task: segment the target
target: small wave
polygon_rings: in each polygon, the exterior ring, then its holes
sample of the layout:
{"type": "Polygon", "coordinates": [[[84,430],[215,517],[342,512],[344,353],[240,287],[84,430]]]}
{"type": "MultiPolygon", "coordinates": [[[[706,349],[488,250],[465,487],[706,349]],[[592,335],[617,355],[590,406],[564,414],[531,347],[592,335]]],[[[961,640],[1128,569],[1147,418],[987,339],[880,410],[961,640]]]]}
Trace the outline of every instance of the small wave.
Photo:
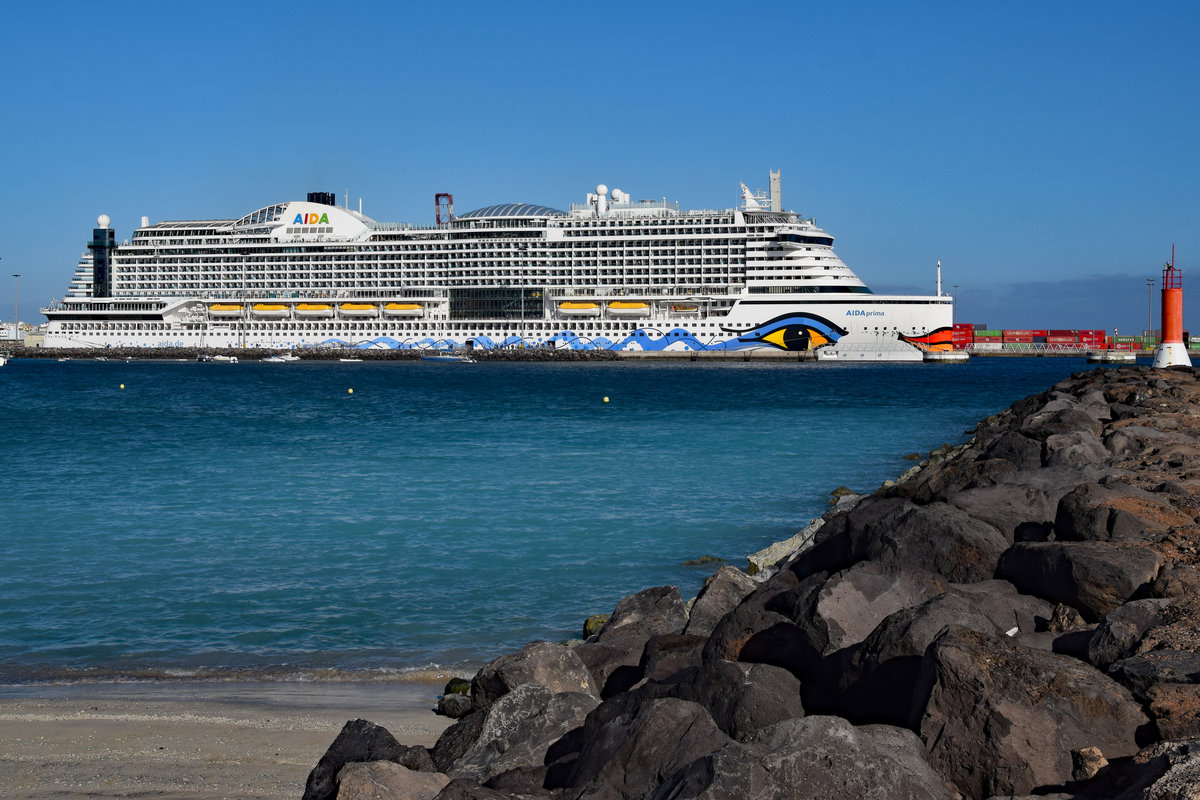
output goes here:
{"type": "Polygon", "coordinates": [[[445,666],[430,664],[422,666],[398,668],[366,668],[356,669],[278,665],[251,668],[195,667],[78,668],[55,666],[20,668],[0,666],[0,685],[65,685],[103,683],[313,683],[400,684],[443,683],[454,677],[470,677],[477,671],[478,665],[445,666]]]}

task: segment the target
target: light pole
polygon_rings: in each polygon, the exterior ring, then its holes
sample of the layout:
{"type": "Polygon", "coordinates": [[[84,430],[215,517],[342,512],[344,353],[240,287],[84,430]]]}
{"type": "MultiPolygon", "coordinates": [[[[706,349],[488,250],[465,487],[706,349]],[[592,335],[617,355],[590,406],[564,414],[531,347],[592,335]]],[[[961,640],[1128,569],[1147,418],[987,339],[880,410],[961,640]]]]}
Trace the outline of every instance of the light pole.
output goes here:
{"type": "Polygon", "coordinates": [[[1152,339],[1152,314],[1153,304],[1152,291],[1155,281],[1153,278],[1147,279],[1148,293],[1148,326],[1143,344],[1144,350],[1147,346],[1146,339],[1152,339]]]}
{"type": "Polygon", "coordinates": [[[19,329],[18,302],[19,280],[20,274],[12,274],[14,281],[14,343],[19,343],[19,329]]]}

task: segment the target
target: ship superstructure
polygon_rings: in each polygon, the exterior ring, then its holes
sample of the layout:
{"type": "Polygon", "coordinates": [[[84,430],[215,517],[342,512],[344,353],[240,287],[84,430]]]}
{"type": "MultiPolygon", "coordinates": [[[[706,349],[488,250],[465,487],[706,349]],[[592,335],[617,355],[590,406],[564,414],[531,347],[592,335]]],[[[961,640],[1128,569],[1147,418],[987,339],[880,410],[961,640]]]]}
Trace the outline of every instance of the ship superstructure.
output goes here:
{"type": "Polygon", "coordinates": [[[781,210],[776,179],[771,197],[743,187],[739,209],[683,210],[667,200],[635,201],[626,193],[602,185],[565,211],[539,205],[514,203],[484,207],[431,227],[379,222],[334,202],[332,195],[314,192],[308,200],[272,204],[237,219],[143,223],[128,242],[117,244],[107,217],[102,216],[66,297],[43,310],[49,319],[46,347],[295,347],[414,348],[542,346],[623,349],[740,349],[754,347],[802,350],[860,341],[868,348],[919,359],[923,351],[949,349],[952,312],[950,296],[876,296],[834,252],[832,236],[799,214],[781,210]]]}

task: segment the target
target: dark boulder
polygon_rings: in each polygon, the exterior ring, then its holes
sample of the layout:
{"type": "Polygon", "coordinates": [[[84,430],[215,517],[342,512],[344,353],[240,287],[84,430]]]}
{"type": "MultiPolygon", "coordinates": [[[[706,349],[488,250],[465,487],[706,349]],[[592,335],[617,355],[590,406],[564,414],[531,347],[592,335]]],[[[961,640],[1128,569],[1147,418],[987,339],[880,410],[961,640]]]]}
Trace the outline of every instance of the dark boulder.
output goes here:
{"type": "Polygon", "coordinates": [[[603,699],[626,690],[638,682],[642,678],[641,660],[648,638],[636,634],[623,637],[611,637],[603,641],[589,641],[576,647],[575,651],[593,679],[594,684],[600,688],[599,697],[603,699]]]}
{"type": "Polygon", "coordinates": [[[706,710],[698,704],[672,698],[663,698],[643,704],[632,713],[607,718],[602,715],[590,715],[584,725],[583,746],[568,773],[558,779],[551,773],[547,778],[547,788],[569,789],[568,795],[600,800],[640,797],[650,792],[667,778],[695,761],[728,744],[731,740],[719,730],[706,710]]]}
{"type": "Polygon", "coordinates": [[[394,798],[408,800],[432,800],[451,780],[443,773],[414,771],[391,761],[371,761],[367,762],[353,762],[346,764],[338,774],[337,800],[381,800],[394,798]]]}
{"type": "Polygon", "coordinates": [[[481,786],[475,781],[468,779],[454,779],[448,784],[435,796],[434,800],[512,800],[512,795],[499,791],[481,786]]]}
{"type": "Polygon", "coordinates": [[[429,751],[436,769],[441,772],[447,772],[456,760],[462,757],[477,740],[483,728],[486,717],[486,711],[476,711],[459,719],[452,725],[444,730],[431,750],[429,751]]]}
{"type": "Polygon", "coordinates": [[[1068,433],[1049,435],[1044,442],[1043,464],[1050,467],[1063,466],[1080,469],[1093,464],[1104,464],[1110,455],[1099,437],[1091,431],[1073,431],[1068,433]]]}
{"type": "Polygon", "coordinates": [[[576,692],[555,693],[543,686],[523,683],[497,700],[484,712],[485,718],[477,737],[445,772],[453,778],[465,777],[482,783],[499,774],[513,769],[543,765],[547,750],[566,733],[582,725],[586,715],[600,702],[594,696],[576,692]]]}
{"type": "Polygon", "coordinates": [[[916,605],[946,590],[946,585],[938,575],[904,563],[861,562],[828,578],[817,591],[809,594],[793,617],[817,655],[825,656],[861,641],[884,619],[898,610],[916,605]]]}
{"type": "Polygon", "coordinates": [[[837,691],[829,694],[831,701],[828,709],[859,723],[879,722],[896,725],[908,725],[913,716],[915,703],[924,703],[925,697],[918,697],[918,682],[924,655],[930,644],[948,627],[958,625],[986,634],[998,632],[992,620],[965,597],[947,592],[917,605],[897,611],[881,622],[849,656],[838,671],[837,691]]]}
{"type": "Polygon", "coordinates": [[[522,684],[536,684],[546,687],[553,692],[577,692],[599,697],[599,690],[586,666],[575,651],[564,645],[540,641],[527,644],[517,652],[499,657],[480,669],[472,681],[472,699],[476,710],[484,710],[505,694],[522,684]]]}
{"type": "Polygon", "coordinates": [[[1003,434],[993,441],[987,449],[987,456],[992,459],[999,459],[1009,462],[1020,470],[1031,470],[1036,469],[1042,465],[1042,446],[1040,442],[1015,431],[1010,431],[1003,434]]]}
{"type": "Polygon", "coordinates": [[[686,669],[699,666],[706,639],[700,636],[680,634],[666,634],[652,637],[646,643],[638,665],[639,679],[664,680],[686,669]]]}
{"type": "Polygon", "coordinates": [[[779,800],[801,797],[828,800],[949,800],[956,797],[925,761],[922,744],[910,730],[880,725],[856,727],[837,717],[818,716],[785,720],[703,757],[673,774],[648,796],[647,800],[672,800],[685,797],[697,800],[728,800],[732,798],[757,798],[779,800]]]}
{"type": "Polygon", "coordinates": [[[951,584],[950,591],[967,599],[973,608],[987,616],[992,622],[998,632],[1006,633],[1016,628],[1016,634],[1028,633],[1047,629],[1055,607],[1047,601],[1029,594],[1022,594],[1008,581],[996,579],[966,584],[951,584]]]}
{"type": "Polygon", "coordinates": [[[1046,492],[1034,487],[1010,483],[1000,483],[987,486],[962,490],[948,495],[947,502],[974,518],[981,520],[995,527],[1007,541],[1044,541],[1053,527],[1056,506],[1046,492]]]}
{"type": "Polygon", "coordinates": [[[1172,564],[1161,571],[1152,588],[1152,594],[1157,597],[1170,598],[1183,598],[1200,597],[1200,570],[1192,565],[1186,565],[1172,564]]]}
{"type": "Polygon", "coordinates": [[[356,719],[347,722],[308,776],[302,800],[333,800],[338,794],[337,775],[347,763],[379,761],[389,761],[404,765],[410,769],[431,771],[433,766],[428,754],[423,748],[401,745],[385,728],[363,719],[356,719]]]}
{"type": "Polygon", "coordinates": [[[471,713],[474,709],[474,705],[470,696],[456,693],[448,693],[439,698],[437,706],[437,713],[453,719],[459,719],[471,713]]]}
{"type": "Polygon", "coordinates": [[[608,639],[620,637],[640,636],[645,639],[658,634],[679,633],[687,623],[687,613],[677,587],[667,586],[647,589],[622,599],[615,608],[610,618],[597,636],[597,640],[602,642],[608,639]]]}
{"type": "Polygon", "coordinates": [[[1106,670],[1116,661],[1132,656],[1148,630],[1164,623],[1167,611],[1172,603],[1169,599],[1150,598],[1128,602],[1112,611],[1089,639],[1087,650],[1088,660],[1099,669],[1106,670]]]}
{"type": "Polygon", "coordinates": [[[1024,593],[1073,606],[1089,621],[1097,621],[1142,591],[1148,592],[1162,565],[1162,556],[1143,546],[1113,542],[1024,542],[1014,544],[1000,558],[995,577],[1007,580],[1024,593]]]}
{"type": "Polygon", "coordinates": [[[1103,431],[1102,424],[1086,412],[1074,398],[1062,397],[1051,401],[1040,410],[1024,418],[1020,425],[1020,432],[1026,436],[1037,441],[1044,442],[1052,436],[1082,432],[1098,437],[1103,431]]]}
{"type": "Polygon", "coordinates": [[[684,633],[691,635],[706,636],[710,635],[720,619],[739,605],[742,600],[758,586],[754,579],[738,569],[728,566],[723,566],[707,579],[691,607],[684,633]]]}
{"type": "Polygon", "coordinates": [[[686,674],[671,692],[673,696],[698,703],[706,708],[717,726],[731,738],[740,739],[763,728],[786,719],[803,716],[805,712],[801,697],[801,683],[789,671],[767,664],[752,664],[719,660],[708,662],[686,674]]]}
{"type": "Polygon", "coordinates": [[[1084,484],[1068,493],[1061,499],[1055,516],[1054,531],[1059,540],[1092,541],[1154,542],[1160,540],[1171,526],[1191,524],[1194,520],[1178,512],[1172,505],[1154,494],[1123,485],[1120,489],[1096,484],[1084,484]]]}
{"type": "Polygon", "coordinates": [[[973,582],[992,578],[999,558],[1010,543],[996,528],[946,503],[938,502],[906,509],[904,513],[887,520],[887,525],[869,533],[875,534],[863,542],[862,550],[866,558],[909,565],[937,573],[950,582],[973,582]]]}
{"type": "Polygon", "coordinates": [[[968,797],[1028,794],[1068,783],[1073,773],[1071,750],[1097,746],[1108,760],[1137,752],[1136,733],[1147,720],[1126,689],[1074,658],[1018,646],[1004,638],[953,626],[929,646],[922,665],[920,696],[929,697],[916,723],[934,769],[968,797]]]}
{"type": "Polygon", "coordinates": [[[1150,689],[1157,685],[1169,684],[1200,684],[1200,653],[1184,650],[1154,650],[1117,661],[1109,669],[1109,674],[1132,691],[1135,696],[1144,699],[1148,697],[1150,689]]]}
{"type": "Polygon", "coordinates": [[[705,661],[726,660],[768,663],[788,669],[797,674],[810,650],[789,614],[808,594],[817,590],[827,577],[825,573],[817,573],[798,583],[790,570],[783,570],[753,592],[733,611],[722,618],[706,642],[702,657],[705,661]]]}
{"type": "Polygon", "coordinates": [[[1154,723],[1158,739],[1164,740],[1200,738],[1200,683],[1177,684],[1171,683],[1160,683],[1152,686],[1146,691],[1146,701],[1149,714],[1154,723]]]}

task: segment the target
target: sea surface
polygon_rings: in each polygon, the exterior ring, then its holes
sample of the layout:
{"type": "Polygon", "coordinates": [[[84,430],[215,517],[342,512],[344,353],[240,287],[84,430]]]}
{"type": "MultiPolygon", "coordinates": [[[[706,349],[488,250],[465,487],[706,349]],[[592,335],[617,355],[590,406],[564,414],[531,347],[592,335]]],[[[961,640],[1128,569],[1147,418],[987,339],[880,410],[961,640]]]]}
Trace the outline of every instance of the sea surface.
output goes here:
{"type": "Polygon", "coordinates": [[[431,668],[470,668],[532,640],[579,637],[583,620],[642,588],[671,584],[692,597],[715,567],[684,566],[684,561],[712,555],[744,568],[746,555],[793,534],[824,510],[833,487],[870,491],[912,465],[904,455],[962,441],[979,420],[1090,365],[1076,358],[978,358],[965,365],[834,365],[803,363],[566,363],[302,362],[293,364],[57,361],[17,360],[0,369],[0,536],[0,682],[180,678],[245,679],[306,678],[397,679],[431,668]]]}

